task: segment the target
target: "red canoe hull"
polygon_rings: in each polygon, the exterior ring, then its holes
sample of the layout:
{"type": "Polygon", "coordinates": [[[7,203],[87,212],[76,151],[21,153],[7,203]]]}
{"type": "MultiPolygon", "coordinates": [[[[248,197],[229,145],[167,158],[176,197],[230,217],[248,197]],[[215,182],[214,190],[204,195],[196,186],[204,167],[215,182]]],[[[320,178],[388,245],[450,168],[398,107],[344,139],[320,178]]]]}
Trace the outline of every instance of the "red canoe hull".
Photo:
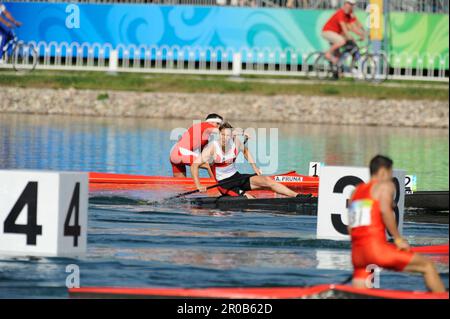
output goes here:
{"type": "MultiPolygon", "coordinates": [[[[177,191],[188,191],[195,188],[192,178],[177,178],[166,176],[150,176],[91,172],[89,175],[89,185],[91,191],[112,190],[133,190],[160,189],[168,187],[177,191]]],[[[319,178],[298,174],[294,171],[283,174],[270,176],[274,179],[278,181],[290,188],[301,193],[311,193],[317,196],[319,182],[319,178]]],[[[208,178],[201,178],[201,183],[205,186],[209,186],[217,183],[214,179],[208,178]]],[[[218,190],[213,190],[210,195],[215,195],[218,190]]]]}
{"type": "Polygon", "coordinates": [[[435,293],[407,291],[372,289],[360,289],[349,286],[341,285],[318,285],[311,287],[296,287],[232,288],[228,287],[224,288],[202,288],[198,289],[176,288],[130,288],[108,287],[96,287],[74,288],[69,289],[69,294],[74,297],[91,297],[96,298],[100,297],[135,298],[215,298],[238,299],[287,299],[310,298],[326,293],[337,293],[337,296],[356,298],[376,298],[399,299],[449,299],[449,293],[435,293]]]}

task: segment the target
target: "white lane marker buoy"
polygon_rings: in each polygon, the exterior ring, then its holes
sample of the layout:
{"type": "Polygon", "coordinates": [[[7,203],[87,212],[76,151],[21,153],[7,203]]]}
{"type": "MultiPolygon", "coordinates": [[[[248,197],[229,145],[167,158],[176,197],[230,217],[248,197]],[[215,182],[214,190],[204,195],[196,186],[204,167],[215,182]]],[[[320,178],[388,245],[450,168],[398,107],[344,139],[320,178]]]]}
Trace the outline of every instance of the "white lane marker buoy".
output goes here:
{"type": "Polygon", "coordinates": [[[417,191],[417,179],[415,175],[406,175],[405,178],[405,188],[406,194],[412,194],[417,191]]]}

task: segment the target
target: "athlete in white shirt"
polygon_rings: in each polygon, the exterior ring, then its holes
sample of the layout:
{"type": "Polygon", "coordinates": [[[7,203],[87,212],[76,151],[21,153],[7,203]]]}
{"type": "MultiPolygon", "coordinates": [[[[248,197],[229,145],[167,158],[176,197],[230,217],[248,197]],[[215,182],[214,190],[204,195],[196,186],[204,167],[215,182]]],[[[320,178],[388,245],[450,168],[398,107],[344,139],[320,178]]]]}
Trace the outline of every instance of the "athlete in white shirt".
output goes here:
{"type": "Polygon", "coordinates": [[[298,194],[287,187],[275,181],[267,176],[262,176],[261,170],[257,167],[253,158],[247,147],[238,139],[233,138],[232,126],[226,122],[219,127],[219,139],[211,142],[205,147],[201,154],[191,166],[191,172],[196,186],[200,192],[205,192],[207,188],[200,184],[199,175],[199,167],[206,163],[210,164],[214,175],[217,181],[223,185],[217,189],[224,195],[235,196],[244,196],[251,198],[253,197],[245,192],[252,190],[269,189],[279,194],[295,198],[298,194]],[[248,174],[241,174],[236,170],[235,162],[239,152],[243,152],[244,158],[251,164],[256,175],[248,174]]]}

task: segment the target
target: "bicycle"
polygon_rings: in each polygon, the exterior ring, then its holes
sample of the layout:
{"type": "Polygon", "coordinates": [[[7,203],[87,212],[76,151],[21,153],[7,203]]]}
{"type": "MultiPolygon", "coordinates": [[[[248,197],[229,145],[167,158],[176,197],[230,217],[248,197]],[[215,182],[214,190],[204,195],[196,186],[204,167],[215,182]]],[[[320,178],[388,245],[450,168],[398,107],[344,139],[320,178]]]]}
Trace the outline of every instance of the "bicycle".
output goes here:
{"type": "Polygon", "coordinates": [[[33,71],[36,67],[38,60],[38,53],[34,45],[28,44],[18,39],[13,30],[10,30],[12,39],[6,43],[2,49],[2,55],[4,60],[7,64],[11,64],[14,70],[19,73],[24,73],[33,71]]]}
{"type": "Polygon", "coordinates": [[[331,77],[338,80],[343,75],[349,74],[356,80],[362,79],[370,82],[381,83],[387,79],[389,71],[389,67],[387,58],[385,52],[375,53],[370,53],[370,44],[360,47],[353,41],[347,41],[347,43],[334,55],[339,58],[337,64],[333,64],[325,57],[325,53],[320,51],[314,52],[309,55],[307,59],[315,58],[312,70],[307,70],[307,76],[310,76],[311,71],[320,81],[331,77]]]}

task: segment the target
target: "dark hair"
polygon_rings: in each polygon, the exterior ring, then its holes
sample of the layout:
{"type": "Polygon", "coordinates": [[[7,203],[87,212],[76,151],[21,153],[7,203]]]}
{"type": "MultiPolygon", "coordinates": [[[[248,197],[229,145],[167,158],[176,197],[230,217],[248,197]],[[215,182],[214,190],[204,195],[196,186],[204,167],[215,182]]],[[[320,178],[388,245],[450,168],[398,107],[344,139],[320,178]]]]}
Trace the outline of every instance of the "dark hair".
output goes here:
{"type": "Polygon", "coordinates": [[[370,170],[370,172],[371,176],[372,176],[378,172],[381,168],[391,169],[393,165],[393,161],[389,158],[385,156],[380,155],[376,155],[370,162],[370,166],[369,164],[370,170]]]}
{"type": "Polygon", "coordinates": [[[222,123],[219,127],[219,131],[222,131],[224,129],[231,129],[233,128],[231,124],[229,122],[226,122],[222,123]]]}
{"type": "Polygon", "coordinates": [[[223,121],[223,117],[215,113],[212,113],[208,115],[205,120],[218,118],[219,119],[223,121]]]}

